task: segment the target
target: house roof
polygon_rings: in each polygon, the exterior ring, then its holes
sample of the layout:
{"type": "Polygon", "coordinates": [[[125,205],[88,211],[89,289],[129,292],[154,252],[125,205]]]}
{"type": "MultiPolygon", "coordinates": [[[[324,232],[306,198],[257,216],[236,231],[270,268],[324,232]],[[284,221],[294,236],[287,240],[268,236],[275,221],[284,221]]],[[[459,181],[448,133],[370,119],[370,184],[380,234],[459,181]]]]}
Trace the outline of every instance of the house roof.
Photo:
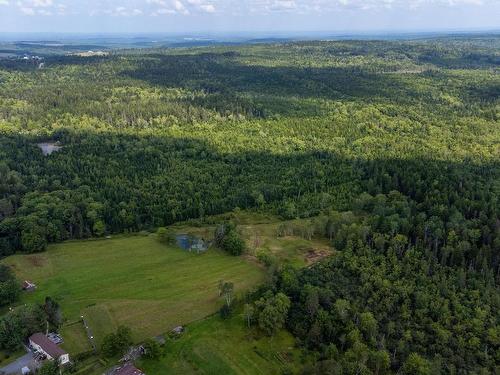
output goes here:
{"type": "Polygon", "coordinates": [[[113,374],[114,375],[145,375],[142,371],[138,369],[133,365],[130,363],[128,363],[123,366],[117,369],[113,374]]]}
{"type": "Polygon", "coordinates": [[[57,359],[63,355],[68,354],[64,350],[48,339],[44,334],[40,333],[35,333],[28,339],[32,342],[40,346],[42,350],[53,358],[57,359]]]}

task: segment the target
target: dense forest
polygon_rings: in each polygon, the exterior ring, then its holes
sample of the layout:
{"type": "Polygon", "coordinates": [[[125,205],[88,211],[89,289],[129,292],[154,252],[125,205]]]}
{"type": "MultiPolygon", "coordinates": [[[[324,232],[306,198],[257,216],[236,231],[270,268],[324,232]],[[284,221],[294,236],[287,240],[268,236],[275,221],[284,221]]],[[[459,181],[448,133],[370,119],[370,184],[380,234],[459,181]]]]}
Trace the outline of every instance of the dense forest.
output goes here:
{"type": "Polygon", "coordinates": [[[377,374],[403,372],[409,374],[484,374],[500,371],[500,122],[500,38],[496,36],[406,41],[378,41],[306,42],[266,45],[119,51],[100,57],[47,56],[42,69],[14,60],[0,60],[0,255],[43,251],[50,242],[155,228],[191,218],[200,218],[241,208],[272,212],[284,218],[311,218],[311,235],[328,238],[337,254],[303,271],[284,267],[273,281],[273,292],[288,296],[291,303],[286,325],[307,349],[317,354],[316,364],[303,370],[307,373],[377,374]],[[56,142],[60,150],[44,156],[37,143],[56,142]]]}

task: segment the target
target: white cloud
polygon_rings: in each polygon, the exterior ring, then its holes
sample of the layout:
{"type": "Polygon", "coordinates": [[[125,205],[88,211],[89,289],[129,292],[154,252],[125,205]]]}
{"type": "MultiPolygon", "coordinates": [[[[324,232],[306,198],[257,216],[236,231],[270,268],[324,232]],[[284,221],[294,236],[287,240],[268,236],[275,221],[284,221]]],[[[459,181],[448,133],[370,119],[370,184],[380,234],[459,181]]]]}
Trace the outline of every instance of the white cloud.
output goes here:
{"type": "Polygon", "coordinates": [[[148,4],[152,4],[160,6],[165,7],[167,6],[167,2],[164,0],[147,0],[146,3],[148,4]]]}
{"type": "Polygon", "coordinates": [[[9,5],[9,1],[7,0],[0,0],[0,6],[4,5],[5,6],[9,5]]]}
{"type": "Polygon", "coordinates": [[[462,6],[485,8],[489,5],[495,5],[499,0],[84,0],[0,0],[0,5],[16,5],[19,12],[26,15],[56,15],[75,14],[108,15],[128,17],[146,15],[158,16],[202,14],[241,15],[248,15],[285,14],[320,15],[331,12],[346,11],[366,11],[396,9],[408,11],[436,7],[450,8],[462,6]]]}
{"type": "Polygon", "coordinates": [[[32,16],[38,15],[43,16],[51,16],[55,14],[64,14],[65,6],[66,5],[54,3],[54,0],[20,0],[16,2],[16,4],[19,10],[23,15],[32,16]]]}
{"type": "MultiPolygon", "coordinates": [[[[294,11],[302,13],[309,13],[313,12],[320,13],[337,10],[344,10],[348,9],[357,10],[383,9],[392,8],[413,9],[426,6],[447,6],[452,7],[462,5],[471,5],[478,6],[497,1],[498,0],[249,0],[243,1],[239,4],[253,12],[287,12],[294,11]]],[[[229,3],[226,1],[221,1],[221,3],[229,3]]]]}
{"type": "Polygon", "coordinates": [[[270,8],[276,10],[293,10],[297,8],[297,3],[293,0],[276,0],[271,4],[270,8]]]}
{"type": "Polygon", "coordinates": [[[32,0],[31,2],[33,7],[50,7],[53,5],[53,1],[51,0],[32,0]]]}
{"type": "Polygon", "coordinates": [[[214,13],[216,10],[215,6],[212,4],[203,4],[199,6],[200,9],[207,13],[214,13]]]}
{"type": "Polygon", "coordinates": [[[20,10],[24,15],[33,16],[36,14],[35,10],[32,8],[24,7],[20,7],[20,10]]]}
{"type": "Polygon", "coordinates": [[[212,2],[208,2],[204,0],[187,0],[187,3],[191,6],[192,6],[193,10],[198,10],[207,13],[213,13],[217,10],[215,6],[212,2]]]}
{"type": "Polygon", "coordinates": [[[164,15],[172,14],[176,14],[176,11],[172,9],[162,8],[160,8],[152,13],[153,16],[164,15]]]}
{"type": "Polygon", "coordinates": [[[231,0],[167,0],[146,0],[147,6],[152,7],[151,14],[155,16],[162,15],[176,14],[187,15],[194,13],[215,13],[217,10],[215,3],[225,3],[228,7],[231,0]]]}
{"type": "Polygon", "coordinates": [[[67,10],[67,6],[63,4],[58,4],[57,7],[56,11],[58,15],[65,15],[67,10]]]}
{"type": "Polygon", "coordinates": [[[142,15],[143,11],[142,10],[137,8],[133,8],[133,9],[122,6],[117,6],[119,7],[116,7],[110,11],[106,11],[104,12],[113,16],[129,17],[142,15]]]}
{"type": "Polygon", "coordinates": [[[211,12],[215,11],[215,7],[213,5],[206,3],[202,0],[146,0],[146,4],[152,7],[150,14],[154,16],[178,14],[183,15],[189,15],[194,10],[202,10],[206,12],[211,12]]]}
{"type": "Polygon", "coordinates": [[[180,0],[174,0],[173,4],[174,8],[177,12],[185,15],[189,14],[189,11],[185,6],[180,0]]]}

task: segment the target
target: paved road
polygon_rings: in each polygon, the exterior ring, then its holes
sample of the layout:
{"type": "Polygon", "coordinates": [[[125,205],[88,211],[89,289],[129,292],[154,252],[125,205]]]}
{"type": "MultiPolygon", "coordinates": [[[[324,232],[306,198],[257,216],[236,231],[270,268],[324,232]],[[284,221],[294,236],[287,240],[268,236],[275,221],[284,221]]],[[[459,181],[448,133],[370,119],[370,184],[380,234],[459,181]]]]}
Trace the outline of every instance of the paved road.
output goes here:
{"type": "Polygon", "coordinates": [[[0,368],[0,375],[3,371],[3,373],[8,374],[17,374],[15,375],[21,374],[21,369],[26,366],[31,366],[29,365],[33,363],[33,353],[29,352],[15,361],[8,365],[2,368],[0,368]]]}

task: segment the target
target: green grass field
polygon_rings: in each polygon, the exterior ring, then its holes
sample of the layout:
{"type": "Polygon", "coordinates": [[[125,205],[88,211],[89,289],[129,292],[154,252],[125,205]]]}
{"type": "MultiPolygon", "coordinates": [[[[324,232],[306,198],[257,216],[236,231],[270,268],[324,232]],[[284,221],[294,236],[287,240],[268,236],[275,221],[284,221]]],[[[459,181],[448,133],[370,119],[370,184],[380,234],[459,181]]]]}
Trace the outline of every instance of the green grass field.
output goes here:
{"type": "Polygon", "coordinates": [[[61,346],[70,353],[79,353],[88,351],[92,350],[92,347],[87,336],[85,329],[82,322],[80,320],[64,325],[61,329],[61,333],[64,338],[64,342],[61,346]]]}
{"type": "MultiPolygon", "coordinates": [[[[272,255],[281,263],[290,263],[301,267],[332,253],[328,243],[317,239],[308,240],[295,236],[277,237],[277,231],[281,222],[274,217],[242,212],[232,216],[247,246],[247,256],[233,257],[213,248],[200,255],[159,243],[154,235],[119,236],[109,239],[67,242],[50,246],[46,253],[12,256],[1,261],[13,267],[20,280],[29,279],[39,286],[34,293],[23,293],[20,303],[33,302],[41,303],[47,295],[55,298],[61,305],[66,322],[60,331],[65,339],[63,347],[71,354],[89,351],[91,347],[80,317],[84,316],[92,330],[98,347],[106,334],[112,332],[121,324],[131,327],[135,342],[168,332],[177,325],[187,325],[187,331],[178,339],[168,341],[163,358],[155,361],[143,360],[138,365],[151,375],[162,374],[245,374],[280,373],[288,369],[295,373],[301,360],[301,351],[296,349],[293,337],[285,330],[273,337],[264,337],[246,328],[240,313],[223,322],[218,316],[211,316],[222,303],[218,295],[218,281],[222,280],[234,282],[236,293],[242,293],[262,282],[265,277],[264,267],[254,257],[262,252],[272,255]]],[[[188,222],[172,226],[174,233],[187,233],[209,239],[213,236],[215,224],[197,225],[188,222]]],[[[105,369],[94,355],[79,366],[89,367],[89,374],[101,374],[105,369]]]]}
{"type": "MultiPolygon", "coordinates": [[[[38,285],[36,292],[23,294],[22,302],[42,302],[47,295],[55,298],[62,306],[64,317],[71,322],[85,315],[99,344],[105,334],[112,331],[121,324],[131,327],[134,340],[138,341],[168,331],[175,326],[199,320],[215,312],[221,303],[218,294],[217,282],[221,279],[235,283],[235,292],[242,292],[260,283],[265,275],[263,269],[256,263],[242,257],[231,257],[215,249],[210,249],[207,253],[199,255],[160,244],[154,235],[145,236],[119,237],[105,240],[70,242],[50,246],[47,252],[30,255],[15,255],[2,261],[12,266],[20,279],[30,279],[38,285]]],[[[87,342],[80,344],[82,331],[75,325],[67,329],[69,347],[73,352],[88,350],[87,342]]]]}
{"type": "Polygon", "coordinates": [[[217,316],[210,317],[204,320],[189,325],[185,333],[178,339],[168,341],[164,349],[165,355],[159,360],[143,360],[136,364],[148,374],[156,375],[179,374],[280,374],[286,369],[293,370],[300,361],[301,351],[295,347],[294,338],[286,331],[281,331],[273,337],[262,336],[256,335],[255,329],[247,330],[242,315],[236,315],[229,320],[222,320],[217,316]]]}

